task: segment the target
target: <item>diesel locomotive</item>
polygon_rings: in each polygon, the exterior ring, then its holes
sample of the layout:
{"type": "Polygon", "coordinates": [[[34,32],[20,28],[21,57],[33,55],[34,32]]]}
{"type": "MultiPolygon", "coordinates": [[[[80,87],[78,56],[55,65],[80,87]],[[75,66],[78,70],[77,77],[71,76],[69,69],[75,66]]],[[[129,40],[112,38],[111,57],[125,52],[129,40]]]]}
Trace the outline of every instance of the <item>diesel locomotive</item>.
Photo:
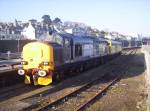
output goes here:
{"type": "Polygon", "coordinates": [[[27,44],[23,47],[22,56],[23,59],[21,63],[22,63],[22,69],[18,69],[18,74],[24,76],[25,78],[25,84],[43,85],[47,85],[52,83],[54,79],[60,79],[72,72],[78,71],[80,72],[82,71],[98,65],[102,63],[107,61],[113,57],[121,53],[122,47],[121,43],[116,41],[108,40],[103,38],[99,38],[87,36],[75,36],[71,34],[67,34],[55,33],[50,36],[49,41],[40,41],[32,42],[27,44]]]}

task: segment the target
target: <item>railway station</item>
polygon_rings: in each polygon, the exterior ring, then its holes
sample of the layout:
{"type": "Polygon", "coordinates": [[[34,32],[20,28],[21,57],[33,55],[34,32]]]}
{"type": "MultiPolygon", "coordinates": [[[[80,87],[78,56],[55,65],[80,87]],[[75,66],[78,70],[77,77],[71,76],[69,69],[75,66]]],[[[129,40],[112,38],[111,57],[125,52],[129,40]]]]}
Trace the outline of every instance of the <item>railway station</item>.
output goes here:
{"type": "Polygon", "coordinates": [[[46,0],[42,1],[36,1],[30,0],[22,1],[14,0],[12,1],[0,1],[0,11],[1,15],[0,20],[0,111],[150,111],[150,34],[149,9],[150,1],[143,0],[143,1],[121,1],[116,0],[108,1],[97,0],[89,1],[80,0],[72,1],[50,1],[46,0]]]}

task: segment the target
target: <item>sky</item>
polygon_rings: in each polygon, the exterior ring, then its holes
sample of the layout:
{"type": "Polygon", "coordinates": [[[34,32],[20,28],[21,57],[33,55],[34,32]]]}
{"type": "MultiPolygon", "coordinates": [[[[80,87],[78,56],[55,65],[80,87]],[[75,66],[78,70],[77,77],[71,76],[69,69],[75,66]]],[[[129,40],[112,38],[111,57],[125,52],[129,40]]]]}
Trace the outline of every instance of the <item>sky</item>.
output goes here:
{"type": "Polygon", "coordinates": [[[55,19],[53,18],[58,17],[64,22],[65,21],[71,21],[84,23],[94,28],[96,28],[100,30],[115,31],[121,33],[121,34],[130,35],[136,36],[137,34],[141,34],[144,36],[150,36],[150,0],[0,0],[0,22],[14,22],[15,19],[23,21],[27,21],[30,19],[36,19],[39,21],[43,20],[41,18],[44,14],[50,15],[51,19],[55,19]]]}

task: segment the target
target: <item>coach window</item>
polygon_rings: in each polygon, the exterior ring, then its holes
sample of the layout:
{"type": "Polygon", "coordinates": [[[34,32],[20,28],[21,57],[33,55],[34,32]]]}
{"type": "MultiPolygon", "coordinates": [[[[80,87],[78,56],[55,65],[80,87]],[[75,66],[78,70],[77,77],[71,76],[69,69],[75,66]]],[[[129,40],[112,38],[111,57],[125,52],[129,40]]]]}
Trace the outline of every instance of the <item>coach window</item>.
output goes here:
{"type": "Polygon", "coordinates": [[[82,45],[80,44],[76,44],[75,47],[75,56],[82,56],[82,45]]]}

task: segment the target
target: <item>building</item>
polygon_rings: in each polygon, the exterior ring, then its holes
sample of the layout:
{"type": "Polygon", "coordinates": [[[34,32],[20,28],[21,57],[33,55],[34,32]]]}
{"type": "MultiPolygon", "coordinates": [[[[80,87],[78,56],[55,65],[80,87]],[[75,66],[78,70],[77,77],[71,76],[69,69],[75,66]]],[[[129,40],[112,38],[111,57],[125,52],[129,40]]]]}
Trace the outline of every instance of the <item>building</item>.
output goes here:
{"type": "Polygon", "coordinates": [[[30,21],[29,24],[29,25],[23,29],[23,30],[21,34],[25,37],[23,38],[31,39],[35,39],[36,38],[35,29],[32,25],[30,21]]]}

